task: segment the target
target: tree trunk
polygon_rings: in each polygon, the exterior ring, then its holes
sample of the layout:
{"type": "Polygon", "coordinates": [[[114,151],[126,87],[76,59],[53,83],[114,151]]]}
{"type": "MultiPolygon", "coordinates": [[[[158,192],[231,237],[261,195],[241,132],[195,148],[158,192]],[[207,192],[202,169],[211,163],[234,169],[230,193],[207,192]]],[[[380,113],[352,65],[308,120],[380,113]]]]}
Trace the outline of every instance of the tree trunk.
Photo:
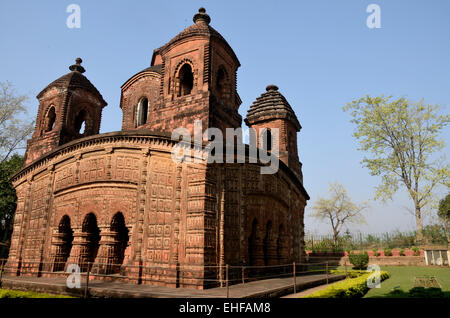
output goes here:
{"type": "Polygon", "coordinates": [[[333,236],[334,244],[334,248],[336,251],[337,247],[338,241],[338,236],[339,232],[334,231],[333,236]]]}
{"type": "Polygon", "coordinates": [[[415,206],[415,210],[416,224],[417,230],[416,239],[418,244],[422,244],[423,242],[423,222],[420,208],[416,202],[415,206]]]}

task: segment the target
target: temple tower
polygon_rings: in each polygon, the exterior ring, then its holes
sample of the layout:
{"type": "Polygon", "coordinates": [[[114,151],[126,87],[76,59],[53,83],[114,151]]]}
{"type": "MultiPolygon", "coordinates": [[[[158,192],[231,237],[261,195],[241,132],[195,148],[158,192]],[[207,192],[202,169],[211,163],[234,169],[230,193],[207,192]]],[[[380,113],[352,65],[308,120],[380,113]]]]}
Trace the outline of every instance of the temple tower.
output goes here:
{"type": "Polygon", "coordinates": [[[270,152],[275,141],[278,143],[279,153],[279,157],[287,166],[293,170],[302,182],[301,164],[298,157],[297,140],[297,134],[300,130],[301,126],[294,112],[286,99],[278,90],[277,85],[270,85],[266,87],[266,92],[256,99],[248,111],[245,121],[246,124],[256,130],[258,145],[264,145],[270,152]],[[272,132],[275,127],[278,131],[278,140],[275,140],[275,134],[272,132]]]}
{"type": "Polygon", "coordinates": [[[102,110],[107,104],[99,92],[83,74],[85,70],[81,63],[81,58],[77,58],[75,64],[69,67],[71,72],[59,78],[50,84],[37,95],[39,102],[39,107],[36,122],[36,127],[31,139],[27,143],[27,149],[25,157],[25,166],[43,155],[62,145],[75,139],[97,134],[99,134],[102,110]]]}
{"type": "Polygon", "coordinates": [[[240,63],[232,49],[226,41],[210,24],[211,19],[204,8],[200,8],[193,18],[194,24],[184,30],[163,46],[154,51],[150,66],[130,78],[122,87],[121,106],[123,114],[122,130],[143,129],[159,130],[171,133],[175,128],[182,127],[188,128],[193,133],[194,120],[202,120],[203,130],[209,127],[216,127],[225,132],[225,128],[230,127],[235,128],[241,126],[242,118],[238,112],[241,101],[236,89],[236,73],[240,63]]]}

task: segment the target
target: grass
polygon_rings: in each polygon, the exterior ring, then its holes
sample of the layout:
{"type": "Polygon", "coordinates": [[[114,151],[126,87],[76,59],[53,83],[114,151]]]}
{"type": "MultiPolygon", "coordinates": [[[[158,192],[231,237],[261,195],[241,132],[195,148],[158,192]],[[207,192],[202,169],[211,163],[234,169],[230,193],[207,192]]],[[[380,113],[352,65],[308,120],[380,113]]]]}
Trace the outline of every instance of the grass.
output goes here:
{"type": "Polygon", "coordinates": [[[5,289],[0,289],[0,298],[73,298],[73,297],[62,295],[57,295],[44,293],[40,293],[29,291],[26,292],[22,291],[13,290],[5,289]]]}
{"type": "Polygon", "coordinates": [[[380,270],[387,271],[391,274],[391,277],[381,283],[381,288],[373,288],[363,297],[368,298],[401,298],[408,297],[408,291],[414,287],[414,281],[415,277],[434,276],[440,285],[445,297],[450,297],[450,268],[440,267],[407,266],[382,266],[380,270]]]}

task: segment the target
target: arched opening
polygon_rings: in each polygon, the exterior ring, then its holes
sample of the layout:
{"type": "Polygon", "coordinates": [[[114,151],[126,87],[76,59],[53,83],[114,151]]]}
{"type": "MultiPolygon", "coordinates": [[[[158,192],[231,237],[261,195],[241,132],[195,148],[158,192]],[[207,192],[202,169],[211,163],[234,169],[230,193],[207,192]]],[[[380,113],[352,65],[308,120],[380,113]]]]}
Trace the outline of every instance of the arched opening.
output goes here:
{"type": "Polygon", "coordinates": [[[123,262],[126,248],[129,240],[128,229],[125,224],[125,220],[123,215],[121,212],[117,212],[113,217],[111,221],[110,230],[114,236],[114,243],[115,241],[113,252],[113,264],[116,264],[118,266],[113,266],[113,272],[117,272],[120,270],[120,266],[123,262]]]}
{"type": "Polygon", "coordinates": [[[269,265],[270,258],[271,256],[269,251],[272,239],[272,222],[270,221],[268,221],[266,227],[266,231],[265,236],[263,242],[264,260],[264,264],[265,266],[269,265]]]}
{"type": "Polygon", "coordinates": [[[82,272],[86,271],[88,267],[88,262],[92,263],[94,262],[98,252],[100,237],[100,231],[98,227],[96,217],[94,213],[90,213],[85,216],[82,226],[82,232],[86,234],[85,239],[85,243],[86,243],[84,252],[82,254],[80,267],[82,272]]]}
{"type": "Polygon", "coordinates": [[[269,128],[265,128],[263,132],[263,149],[269,152],[272,150],[272,134],[270,129],[269,128]]]}
{"type": "Polygon", "coordinates": [[[138,104],[137,119],[137,126],[139,126],[145,124],[146,124],[148,116],[148,100],[146,97],[142,97],[138,104]]]}
{"type": "Polygon", "coordinates": [[[88,112],[84,109],[78,113],[78,114],[75,119],[75,129],[78,133],[78,134],[82,136],[86,134],[86,123],[88,119],[88,112]]]}
{"type": "Polygon", "coordinates": [[[192,69],[190,65],[186,63],[181,68],[179,72],[179,92],[178,96],[182,96],[190,94],[193,88],[194,78],[192,69]]]}
{"type": "Polygon", "coordinates": [[[64,271],[66,263],[71,251],[72,247],[73,236],[73,232],[70,221],[70,216],[64,215],[61,219],[58,228],[58,232],[56,236],[56,251],[53,267],[53,271],[64,271]]]}
{"type": "Polygon", "coordinates": [[[249,265],[251,266],[255,266],[256,262],[256,257],[257,241],[258,222],[256,218],[255,218],[252,223],[251,231],[250,235],[248,239],[248,249],[249,265]]]}
{"type": "Polygon", "coordinates": [[[56,114],[55,107],[51,106],[47,113],[45,121],[45,132],[49,132],[49,131],[53,130],[55,124],[56,118],[56,114]]]}
{"type": "Polygon", "coordinates": [[[226,100],[228,98],[227,93],[228,86],[227,85],[227,76],[225,71],[222,67],[218,69],[216,80],[216,90],[219,98],[226,100]]]}

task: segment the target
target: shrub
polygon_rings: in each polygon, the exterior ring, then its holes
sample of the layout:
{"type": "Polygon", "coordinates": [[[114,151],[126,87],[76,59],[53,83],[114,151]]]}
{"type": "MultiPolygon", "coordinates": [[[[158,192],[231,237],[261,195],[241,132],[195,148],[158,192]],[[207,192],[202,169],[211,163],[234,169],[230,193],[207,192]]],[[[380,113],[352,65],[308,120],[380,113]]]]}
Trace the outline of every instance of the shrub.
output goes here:
{"type": "Polygon", "coordinates": [[[330,274],[341,275],[346,275],[347,278],[354,278],[367,274],[367,271],[363,270],[349,270],[345,271],[345,270],[340,269],[338,270],[330,270],[330,274]]]}
{"type": "Polygon", "coordinates": [[[314,244],[313,252],[318,253],[323,253],[332,252],[333,250],[334,242],[330,239],[325,238],[320,241],[314,244]]]}
{"type": "Polygon", "coordinates": [[[366,269],[369,261],[369,257],[366,251],[365,253],[357,254],[349,254],[349,260],[351,264],[352,264],[354,269],[366,269]]]}
{"type": "Polygon", "coordinates": [[[418,247],[414,246],[413,248],[412,246],[412,250],[414,251],[414,256],[420,256],[420,249],[418,247]]]}
{"type": "Polygon", "coordinates": [[[57,295],[42,293],[33,292],[29,291],[28,292],[13,290],[4,289],[0,289],[0,298],[71,298],[73,297],[62,295],[57,295]]]}
{"type": "Polygon", "coordinates": [[[378,256],[379,256],[378,250],[377,249],[373,249],[373,253],[375,257],[378,256]]]}
{"type": "Polygon", "coordinates": [[[392,250],[388,248],[385,248],[384,251],[385,256],[392,256],[392,250]]]}
{"type": "MultiPolygon", "coordinates": [[[[304,297],[305,298],[361,298],[366,294],[369,289],[367,285],[367,280],[372,273],[368,273],[352,279],[347,279],[331,285],[325,289],[318,291],[304,297]]],[[[382,271],[380,273],[380,281],[386,280],[390,276],[388,272],[382,271]]]]}
{"type": "Polygon", "coordinates": [[[400,256],[405,256],[404,251],[404,249],[400,249],[400,256]]]}

